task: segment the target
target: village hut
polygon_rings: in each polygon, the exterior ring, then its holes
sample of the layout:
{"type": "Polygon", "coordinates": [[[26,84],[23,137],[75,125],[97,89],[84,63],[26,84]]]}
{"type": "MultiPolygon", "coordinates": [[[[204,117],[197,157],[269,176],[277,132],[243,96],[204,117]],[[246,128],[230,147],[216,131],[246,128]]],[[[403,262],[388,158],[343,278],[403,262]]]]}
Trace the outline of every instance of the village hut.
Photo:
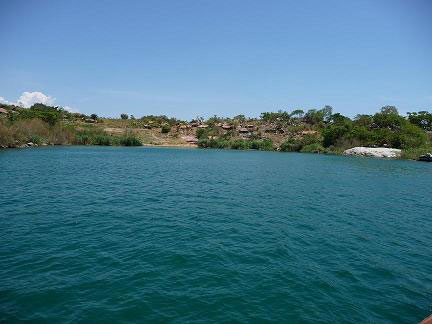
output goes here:
{"type": "Polygon", "coordinates": [[[187,142],[187,143],[192,144],[196,144],[198,143],[198,139],[194,136],[184,136],[181,138],[187,142]]]}

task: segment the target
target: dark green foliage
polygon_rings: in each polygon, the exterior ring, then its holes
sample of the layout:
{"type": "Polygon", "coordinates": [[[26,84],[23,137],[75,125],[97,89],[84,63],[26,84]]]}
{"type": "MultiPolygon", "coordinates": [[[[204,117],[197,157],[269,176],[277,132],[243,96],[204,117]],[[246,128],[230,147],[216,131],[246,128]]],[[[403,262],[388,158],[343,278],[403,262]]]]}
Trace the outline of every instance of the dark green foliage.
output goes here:
{"type": "Polygon", "coordinates": [[[175,118],[170,118],[164,115],[156,116],[152,115],[149,115],[141,117],[141,122],[142,120],[145,124],[149,124],[155,127],[160,127],[160,125],[167,124],[173,126],[180,122],[181,121],[175,118]]]}
{"type": "Polygon", "coordinates": [[[128,132],[125,136],[113,136],[108,134],[101,129],[94,127],[89,128],[77,131],[76,134],[74,144],[83,145],[91,145],[112,146],[116,146],[120,145],[127,146],[141,146],[142,144],[139,139],[134,136],[133,134],[128,132]]]}
{"type": "Polygon", "coordinates": [[[314,125],[324,122],[329,122],[331,118],[333,108],[330,106],[325,106],[325,107],[319,110],[313,109],[308,110],[308,111],[304,116],[304,121],[309,124],[314,125]]]}
{"type": "Polygon", "coordinates": [[[94,120],[97,120],[98,117],[97,114],[93,114],[95,113],[91,114],[90,118],[94,120]]]}
{"type": "Polygon", "coordinates": [[[203,138],[199,140],[198,145],[199,147],[206,148],[232,149],[239,150],[245,150],[249,149],[266,151],[270,151],[274,150],[273,143],[270,139],[260,140],[246,140],[242,139],[232,140],[227,140],[222,137],[215,139],[207,139],[203,138]]]}
{"type": "Polygon", "coordinates": [[[36,119],[34,118],[40,119],[49,124],[53,126],[61,119],[62,111],[57,107],[47,106],[43,104],[35,104],[28,109],[18,109],[19,114],[10,114],[11,121],[19,119],[36,119]]]}
{"type": "Polygon", "coordinates": [[[432,131],[432,113],[430,113],[426,111],[420,111],[418,112],[408,113],[408,120],[413,124],[427,131],[432,131]]]}
{"type": "Polygon", "coordinates": [[[346,117],[339,113],[334,113],[336,114],[331,115],[329,121],[329,122],[333,124],[342,125],[351,121],[350,118],[346,117]]]}
{"type": "Polygon", "coordinates": [[[130,136],[126,136],[120,137],[119,144],[125,146],[142,146],[142,144],[140,140],[134,136],[128,135],[130,136]]]}
{"type": "Polygon", "coordinates": [[[170,132],[171,130],[171,126],[169,125],[163,125],[161,129],[161,133],[165,133],[165,134],[170,132]]]}
{"type": "Polygon", "coordinates": [[[246,119],[245,115],[241,114],[240,115],[234,116],[233,119],[236,120],[241,121],[245,121],[246,119]]]}
{"type": "Polygon", "coordinates": [[[370,127],[373,123],[373,116],[369,115],[359,114],[355,117],[354,122],[355,124],[361,126],[370,127]]]}
{"type": "Polygon", "coordinates": [[[28,140],[28,141],[33,143],[36,144],[41,145],[43,143],[47,143],[48,139],[44,137],[39,135],[30,135],[30,136],[28,140]]]}
{"type": "Polygon", "coordinates": [[[326,150],[321,144],[317,143],[312,143],[314,144],[310,144],[303,146],[300,152],[307,153],[325,153],[326,151],[326,150]]]}
{"type": "Polygon", "coordinates": [[[395,106],[387,105],[388,106],[384,106],[380,109],[380,113],[385,114],[394,114],[398,115],[398,111],[396,107],[395,106]]]}
{"type": "Polygon", "coordinates": [[[314,135],[306,135],[302,137],[293,137],[289,138],[281,145],[280,150],[286,152],[298,152],[302,151],[303,148],[308,146],[315,145],[321,146],[321,140],[318,136],[314,135]]]}
{"type": "Polygon", "coordinates": [[[373,117],[373,122],[372,127],[375,128],[387,128],[392,130],[396,130],[401,128],[401,127],[407,123],[407,120],[403,117],[393,112],[393,109],[391,109],[383,107],[381,112],[380,113],[376,113],[373,117]]]}
{"type": "Polygon", "coordinates": [[[297,109],[295,110],[290,113],[290,117],[295,118],[302,118],[304,114],[304,111],[301,109],[297,109]]]}
{"type": "Polygon", "coordinates": [[[124,113],[123,113],[120,115],[121,119],[126,120],[130,117],[126,114],[124,113]]]}
{"type": "Polygon", "coordinates": [[[350,132],[351,128],[351,124],[349,123],[344,123],[340,125],[330,125],[323,129],[322,133],[323,139],[323,143],[324,147],[328,147],[332,145],[335,145],[339,139],[350,132]]]}
{"type": "Polygon", "coordinates": [[[289,122],[291,116],[288,112],[280,110],[277,112],[267,112],[261,113],[261,119],[268,122],[274,122],[278,121],[283,122],[289,122]]]}

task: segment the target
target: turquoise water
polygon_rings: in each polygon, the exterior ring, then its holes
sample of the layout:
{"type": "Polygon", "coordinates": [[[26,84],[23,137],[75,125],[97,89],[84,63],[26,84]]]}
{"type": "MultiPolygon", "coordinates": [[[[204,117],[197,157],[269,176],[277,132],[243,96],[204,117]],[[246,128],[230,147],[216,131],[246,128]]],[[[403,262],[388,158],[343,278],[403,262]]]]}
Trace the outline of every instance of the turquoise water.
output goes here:
{"type": "Polygon", "coordinates": [[[289,153],[160,148],[53,147],[0,151],[0,321],[11,322],[26,320],[45,322],[172,322],[176,323],[243,322],[362,322],[378,323],[395,322],[416,323],[432,311],[432,164],[414,162],[289,153]]]}

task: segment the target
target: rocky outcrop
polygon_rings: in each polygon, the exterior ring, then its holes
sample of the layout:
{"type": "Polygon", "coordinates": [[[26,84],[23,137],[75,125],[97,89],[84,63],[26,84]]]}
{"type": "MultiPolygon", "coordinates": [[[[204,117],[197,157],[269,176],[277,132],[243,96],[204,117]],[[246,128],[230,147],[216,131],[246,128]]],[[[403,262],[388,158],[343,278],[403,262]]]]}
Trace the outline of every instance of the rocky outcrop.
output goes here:
{"type": "Polygon", "coordinates": [[[427,153],[423,155],[421,155],[418,159],[418,161],[431,162],[432,162],[432,153],[427,153]]]}
{"type": "Polygon", "coordinates": [[[352,156],[362,156],[366,157],[385,158],[397,158],[401,156],[401,150],[399,149],[387,148],[380,148],[358,147],[354,147],[343,152],[343,155],[352,156]]]}

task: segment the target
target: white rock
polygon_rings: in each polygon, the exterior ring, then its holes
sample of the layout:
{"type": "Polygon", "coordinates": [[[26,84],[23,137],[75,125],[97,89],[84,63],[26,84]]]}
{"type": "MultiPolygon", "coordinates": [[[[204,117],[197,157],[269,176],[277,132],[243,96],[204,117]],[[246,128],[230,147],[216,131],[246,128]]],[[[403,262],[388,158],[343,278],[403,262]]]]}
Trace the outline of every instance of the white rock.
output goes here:
{"type": "Polygon", "coordinates": [[[354,156],[376,157],[377,158],[396,158],[400,157],[401,153],[401,149],[387,148],[379,148],[359,147],[354,147],[343,152],[343,155],[354,156]]]}

